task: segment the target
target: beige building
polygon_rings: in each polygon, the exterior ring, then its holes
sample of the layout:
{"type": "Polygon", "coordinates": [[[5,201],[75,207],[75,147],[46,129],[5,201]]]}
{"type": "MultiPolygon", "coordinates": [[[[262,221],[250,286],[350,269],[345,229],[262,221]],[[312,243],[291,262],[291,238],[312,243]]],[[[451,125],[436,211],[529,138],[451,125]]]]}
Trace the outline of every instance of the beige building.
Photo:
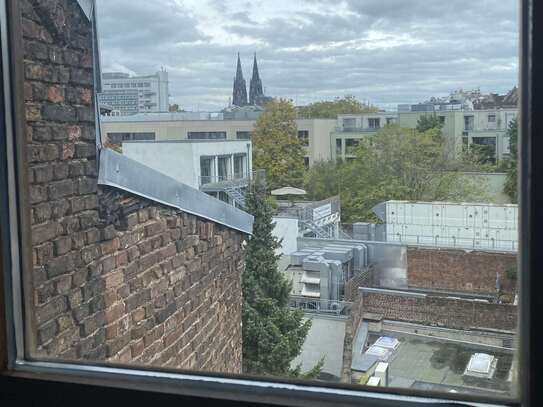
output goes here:
{"type": "MultiPolygon", "coordinates": [[[[141,140],[171,141],[176,140],[248,140],[254,129],[256,120],[234,120],[224,119],[222,114],[218,113],[173,113],[139,114],[128,116],[101,116],[101,126],[102,142],[119,144],[124,141],[141,140]]],[[[336,119],[297,119],[298,137],[306,153],[304,161],[307,166],[311,166],[315,161],[332,159],[330,145],[330,135],[336,126],[336,119]]]]}
{"type": "MultiPolygon", "coordinates": [[[[340,159],[347,160],[354,158],[355,150],[361,139],[373,135],[384,126],[396,124],[403,128],[416,128],[418,120],[425,115],[436,115],[443,124],[443,133],[447,141],[451,152],[460,152],[463,147],[475,144],[489,146],[498,160],[507,158],[509,151],[509,143],[507,132],[508,124],[517,116],[517,109],[495,109],[487,110],[404,111],[338,115],[338,119],[297,119],[298,137],[305,151],[304,164],[311,167],[315,162],[340,159]]],[[[102,140],[118,144],[124,141],[137,140],[155,140],[159,141],[186,140],[248,140],[255,127],[256,119],[227,119],[223,113],[184,112],[180,113],[147,113],[128,116],[101,116],[102,140]]]]}

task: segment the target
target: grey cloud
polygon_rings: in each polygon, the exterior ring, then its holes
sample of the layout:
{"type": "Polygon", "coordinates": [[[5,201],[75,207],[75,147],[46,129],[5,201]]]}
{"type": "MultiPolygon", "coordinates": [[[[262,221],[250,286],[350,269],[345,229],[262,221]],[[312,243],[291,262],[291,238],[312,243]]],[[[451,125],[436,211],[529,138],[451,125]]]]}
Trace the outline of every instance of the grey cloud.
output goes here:
{"type": "Polygon", "coordinates": [[[451,89],[480,87],[484,91],[504,92],[517,83],[518,34],[516,2],[511,1],[495,2],[459,0],[446,2],[394,0],[346,0],[351,13],[346,15],[328,15],[305,11],[268,19],[256,25],[249,10],[259,4],[248,4],[240,11],[218,0],[211,4],[225,15],[225,27],[229,32],[261,41],[259,46],[242,45],[232,41],[226,45],[212,43],[207,34],[197,28],[198,22],[192,13],[169,0],[160,1],[124,0],[109,1],[99,0],[103,63],[105,67],[120,64],[140,74],[151,73],[166,65],[170,72],[172,101],[186,108],[219,109],[223,107],[231,93],[236,54],[240,51],[246,80],[250,74],[253,51],[258,53],[260,72],[268,95],[290,97],[305,102],[349,94],[386,106],[417,101],[448,93],[451,89]],[[373,45],[367,39],[369,34],[376,31],[401,38],[405,36],[416,42],[405,41],[397,46],[354,49],[347,46],[329,48],[330,43],[357,40],[356,44],[373,45]],[[328,45],[323,49],[306,47],[311,45],[328,45]],[[288,48],[300,48],[296,53],[288,48]]]}

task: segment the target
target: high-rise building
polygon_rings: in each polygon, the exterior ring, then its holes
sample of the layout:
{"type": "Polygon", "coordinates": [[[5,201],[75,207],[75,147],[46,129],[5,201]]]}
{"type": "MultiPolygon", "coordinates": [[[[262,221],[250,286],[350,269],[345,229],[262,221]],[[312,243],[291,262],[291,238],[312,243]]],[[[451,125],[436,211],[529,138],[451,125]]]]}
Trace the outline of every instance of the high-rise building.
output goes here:
{"type": "Polygon", "coordinates": [[[236,75],[234,80],[233,91],[233,97],[232,101],[233,105],[238,106],[247,106],[247,95],[246,82],[243,76],[241,65],[240,56],[238,52],[237,66],[236,75]]]}
{"type": "Polygon", "coordinates": [[[149,112],[168,112],[169,106],[168,71],[162,70],[153,75],[143,76],[131,76],[125,73],[115,72],[103,73],[102,78],[102,93],[99,94],[99,102],[112,108],[113,112],[116,112],[122,115],[126,115],[149,112]]]}

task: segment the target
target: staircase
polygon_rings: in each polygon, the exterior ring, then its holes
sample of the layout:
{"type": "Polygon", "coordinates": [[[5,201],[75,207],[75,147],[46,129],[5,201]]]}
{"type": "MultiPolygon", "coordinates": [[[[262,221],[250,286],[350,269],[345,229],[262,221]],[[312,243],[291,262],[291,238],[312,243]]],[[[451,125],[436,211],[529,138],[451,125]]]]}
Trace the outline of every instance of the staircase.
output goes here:
{"type": "Polygon", "coordinates": [[[224,191],[239,207],[244,208],[245,208],[245,196],[243,192],[242,193],[241,188],[239,185],[231,184],[230,184],[225,186],[224,191]]]}
{"type": "Polygon", "coordinates": [[[333,233],[320,226],[319,226],[312,221],[310,220],[305,220],[301,222],[303,226],[309,229],[314,233],[317,238],[327,239],[334,238],[333,233]]]}

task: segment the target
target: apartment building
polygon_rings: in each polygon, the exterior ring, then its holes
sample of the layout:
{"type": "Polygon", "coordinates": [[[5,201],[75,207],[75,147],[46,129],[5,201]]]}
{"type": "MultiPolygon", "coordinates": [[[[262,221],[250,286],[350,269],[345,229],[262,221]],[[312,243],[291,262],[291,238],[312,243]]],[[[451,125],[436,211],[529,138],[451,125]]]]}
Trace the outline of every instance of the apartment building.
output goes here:
{"type": "MultiPolygon", "coordinates": [[[[110,115],[101,117],[102,140],[105,144],[109,143],[118,144],[124,141],[135,140],[154,140],[158,141],[175,140],[249,140],[256,123],[256,118],[244,119],[238,119],[239,115],[233,115],[226,113],[192,112],[182,112],[180,113],[150,113],[121,116],[110,115]]],[[[311,167],[315,161],[332,159],[330,152],[330,134],[336,126],[336,119],[297,119],[298,137],[305,151],[304,164],[311,167]]]]}
{"type": "Polygon", "coordinates": [[[169,108],[168,71],[162,70],[153,75],[141,76],[130,76],[129,74],[117,72],[102,73],[102,91],[98,96],[100,104],[109,106],[113,109],[111,114],[122,115],[130,115],[142,112],[168,112],[169,108]]]}
{"type": "Polygon", "coordinates": [[[433,105],[412,105],[409,109],[400,105],[398,113],[390,112],[369,113],[356,115],[338,115],[337,125],[330,136],[330,144],[331,158],[336,159],[340,158],[346,160],[354,158],[354,152],[361,139],[376,134],[378,130],[387,125],[397,124],[402,128],[415,129],[419,120],[422,116],[436,115],[442,123],[442,129],[448,148],[452,152],[459,153],[464,147],[474,145],[488,146],[492,155],[498,160],[506,159],[509,154],[509,138],[506,133],[510,123],[517,115],[519,111],[515,108],[475,110],[461,109],[461,105],[455,110],[448,105],[441,110],[434,110],[433,105]]]}
{"type": "Polygon", "coordinates": [[[398,114],[400,127],[409,128],[415,128],[420,117],[426,115],[434,115],[438,117],[443,125],[443,133],[450,147],[454,151],[459,152],[464,146],[479,145],[489,146],[497,160],[501,160],[507,158],[509,154],[509,138],[507,135],[507,130],[511,121],[517,117],[518,109],[514,108],[508,108],[506,109],[464,110],[418,111],[401,112],[398,114]]]}
{"type": "Polygon", "coordinates": [[[388,125],[392,125],[398,123],[398,115],[394,112],[374,112],[376,113],[338,115],[336,125],[330,135],[330,155],[331,159],[339,159],[348,160],[354,158],[355,150],[361,139],[375,134],[382,128],[388,125]]]}

